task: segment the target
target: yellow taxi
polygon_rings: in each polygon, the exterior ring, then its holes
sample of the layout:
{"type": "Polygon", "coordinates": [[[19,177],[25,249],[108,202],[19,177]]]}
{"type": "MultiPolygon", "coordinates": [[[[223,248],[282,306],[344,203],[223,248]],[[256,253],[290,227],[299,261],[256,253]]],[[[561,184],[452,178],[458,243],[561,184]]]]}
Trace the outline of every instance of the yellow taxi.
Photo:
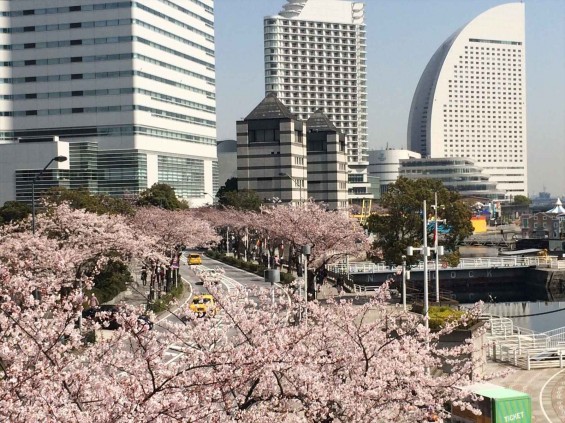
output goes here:
{"type": "Polygon", "coordinates": [[[200,255],[192,253],[188,255],[187,261],[188,265],[201,265],[202,263],[202,259],[200,255]]]}
{"type": "Polygon", "coordinates": [[[198,315],[198,317],[202,317],[206,316],[213,317],[217,312],[218,307],[213,296],[209,294],[203,294],[199,295],[195,295],[191,304],[190,305],[190,310],[198,315]]]}

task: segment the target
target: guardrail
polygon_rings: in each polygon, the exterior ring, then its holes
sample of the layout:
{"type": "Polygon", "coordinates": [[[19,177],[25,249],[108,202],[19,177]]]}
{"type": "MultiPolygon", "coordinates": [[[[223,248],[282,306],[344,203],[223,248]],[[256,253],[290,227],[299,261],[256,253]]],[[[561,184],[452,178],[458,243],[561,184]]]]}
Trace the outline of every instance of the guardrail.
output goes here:
{"type": "MultiPolygon", "coordinates": [[[[439,268],[445,270],[511,267],[515,268],[524,267],[542,267],[556,269],[565,269],[565,260],[559,260],[554,257],[485,257],[481,258],[462,258],[457,266],[451,266],[441,260],[439,263],[439,268]]],[[[402,270],[401,266],[389,266],[383,263],[361,262],[347,263],[340,263],[328,265],[328,271],[340,274],[365,273],[395,273],[399,274],[402,270]]],[[[424,265],[422,261],[415,265],[411,265],[410,270],[423,270],[424,265]]],[[[435,270],[436,266],[434,261],[428,261],[428,270],[435,270]]]]}

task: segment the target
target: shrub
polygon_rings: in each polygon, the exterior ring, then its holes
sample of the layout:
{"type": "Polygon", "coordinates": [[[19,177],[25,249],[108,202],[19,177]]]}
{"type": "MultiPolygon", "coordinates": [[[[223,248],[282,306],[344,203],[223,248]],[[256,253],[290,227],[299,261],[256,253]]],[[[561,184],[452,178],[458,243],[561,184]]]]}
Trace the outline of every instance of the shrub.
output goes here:
{"type": "Polygon", "coordinates": [[[288,284],[289,284],[293,282],[295,278],[293,274],[284,272],[283,274],[281,271],[281,283],[288,284]]]}
{"type": "Polygon", "coordinates": [[[429,326],[431,330],[438,330],[444,327],[446,323],[452,322],[457,320],[461,318],[465,313],[464,311],[445,306],[433,306],[429,308],[429,326]]]}
{"type": "Polygon", "coordinates": [[[155,302],[148,307],[155,313],[159,313],[168,309],[170,302],[177,298],[181,296],[184,290],[184,284],[180,283],[176,287],[172,288],[171,292],[170,292],[158,299],[154,301],[155,302]]]}
{"type": "MultiPolygon", "coordinates": [[[[116,297],[120,293],[126,290],[127,284],[132,282],[133,278],[127,266],[123,263],[115,261],[110,261],[100,273],[94,277],[94,286],[91,292],[95,294],[100,303],[104,303],[116,297]]],[[[88,297],[90,293],[86,292],[84,297],[88,297]]]]}

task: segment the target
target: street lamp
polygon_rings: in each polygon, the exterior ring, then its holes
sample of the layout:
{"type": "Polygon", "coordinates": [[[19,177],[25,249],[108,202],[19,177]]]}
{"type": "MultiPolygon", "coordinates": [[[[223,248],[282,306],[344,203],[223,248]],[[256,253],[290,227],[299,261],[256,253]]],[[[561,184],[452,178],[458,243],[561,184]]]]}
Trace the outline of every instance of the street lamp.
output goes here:
{"type": "Polygon", "coordinates": [[[412,256],[414,251],[421,251],[424,258],[423,264],[424,282],[424,297],[423,312],[425,320],[425,325],[426,329],[429,329],[429,316],[428,283],[428,257],[431,250],[436,251],[436,254],[443,255],[443,246],[438,246],[437,249],[433,247],[428,247],[427,238],[427,218],[426,200],[423,201],[423,248],[407,247],[407,255],[412,256]]]}
{"type": "Polygon", "coordinates": [[[214,204],[215,200],[215,198],[210,194],[206,192],[203,192],[204,195],[208,195],[212,200],[212,205],[214,204]]]}
{"type": "MultiPolygon", "coordinates": [[[[309,244],[305,244],[302,248],[302,252],[304,260],[304,298],[306,303],[306,307],[307,307],[308,297],[308,261],[311,254],[311,247],[309,244]]],[[[307,309],[305,309],[305,322],[307,322],[307,309]]]]}
{"type": "Polygon", "coordinates": [[[295,178],[284,172],[280,172],[279,175],[280,176],[285,176],[292,180],[299,188],[300,189],[299,194],[300,192],[300,203],[302,203],[303,196],[302,195],[302,185],[301,181],[295,178]]]}
{"type": "MultiPolygon", "coordinates": [[[[438,249],[438,211],[437,196],[437,192],[435,192],[434,195],[435,204],[431,206],[434,210],[435,225],[434,240],[435,262],[435,285],[436,297],[436,301],[438,304],[440,300],[439,287],[439,255],[443,255],[443,247],[440,252],[438,249]]],[[[441,220],[443,224],[446,220],[441,220]]],[[[441,207],[439,208],[444,208],[443,204],[441,207]]]]}
{"type": "Polygon", "coordinates": [[[402,288],[403,308],[404,312],[408,311],[407,310],[406,299],[406,282],[407,278],[406,271],[406,256],[402,254],[402,288]]]}
{"type": "Polygon", "coordinates": [[[41,171],[36,175],[32,181],[32,234],[35,235],[35,184],[41,177],[46,169],[50,166],[52,162],[56,161],[57,162],[63,162],[67,160],[67,156],[60,155],[59,156],[53,157],[41,171]]]}

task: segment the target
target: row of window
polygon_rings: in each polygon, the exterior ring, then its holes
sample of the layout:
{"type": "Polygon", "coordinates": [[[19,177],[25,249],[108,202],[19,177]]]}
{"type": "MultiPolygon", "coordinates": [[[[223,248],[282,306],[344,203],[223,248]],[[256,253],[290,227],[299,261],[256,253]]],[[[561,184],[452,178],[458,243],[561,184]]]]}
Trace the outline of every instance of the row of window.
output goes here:
{"type": "Polygon", "coordinates": [[[20,100],[43,99],[68,98],[73,97],[88,97],[95,96],[118,95],[138,93],[150,96],[156,100],[173,104],[184,107],[207,112],[215,113],[215,107],[210,106],[176,97],[171,96],[143,89],[125,88],[117,88],[113,89],[81,90],[34,93],[7,95],[0,96],[4,100],[20,100]]]}
{"type": "Polygon", "coordinates": [[[196,159],[180,157],[164,156],[159,155],[158,158],[158,178],[159,182],[165,183],[174,188],[176,195],[182,198],[196,197],[200,197],[204,191],[204,185],[205,181],[204,172],[204,161],[200,159],[196,159]]]}
{"type": "MultiPolygon", "coordinates": [[[[96,137],[146,135],[148,136],[174,140],[188,142],[210,145],[216,145],[216,139],[186,132],[181,132],[136,125],[120,125],[118,126],[77,127],[68,129],[59,129],[58,134],[63,137],[81,137],[92,136],[96,137]]],[[[48,136],[52,135],[52,128],[45,131],[38,130],[36,131],[18,131],[0,132],[0,140],[7,140],[12,141],[19,137],[29,137],[48,136]]]]}
{"type": "Polygon", "coordinates": [[[7,112],[0,112],[0,116],[12,117],[35,116],[48,116],[72,114],[95,113],[132,111],[136,110],[149,112],[154,116],[168,118],[198,125],[211,127],[215,127],[215,121],[195,117],[191,116],[138,105],[117,105],[113,106],[83,107],[68,108],[30,110],[7,112]]]}
{"type": "Polygon", "coordinates": [[[200,44],[174,34],[140,20],[134,19],[133,23],[150,30],[166,36],[182,43],[203,51],[210,56],[214,56],[214,50],[205,47],[200,44]]]}
{"type": "Polygon", "coordinates": [[[522,45],[522,42],[512,41],[497,40],[477,39],[469,38],[469,42],[486,43],[498,44],[517,45],[522,45]]]}
{"type": "MultiPolygon", "coordinates": [[[[127,1],[120,2],[115,2],[95,4],[69,6],[65,7],[57,7],[30,9],[2,12],[2,16],[8,16],[12,17],[53,14],[58,14],[74,12],[88,11],[109,10],[123,8],[131,8],[132,6],[136,6],[137,2],[127,1]]],[[[207,19],[193,12],[167,0],[158,0],[163,3],[192,17],[202,21],[213,28],[213,21],[207,19]]],[[[197,0],[188,0],[204,8],[206,12],[213,14],[213,8],[197,0]]]]}
{"type": "Polygon", "coordinates": [[[35,59],[22,61],[4,62],[0,62],[0,66],[10,66],[14,67],[55,65],[73,63],[87,63],[103,61],[124,60],[138,59],[147,62],[152,63],[165,68],[170,69],[183,74],[203,80],[210,84],[215,85],[215,81],[214,79],[189,70],[172,65],[168,63],[157,60],[150,57],[134,53],[123,53],[121,54],[113,54],[89,56],[78,56],[57,58],[39,59],[35,59]]]}
{"type": "Polygon", "coordinates": [[[112,72],[106,72],[86,73],[74,74],[54,75],[34,76],[15,78],[4,78],[0,79],[0,82],[5,83],[13,84],[37,82],[55,82],[60,81],[97,79],[116,78],[138,76],[142,77],[197,93],[205,95],[212,100],[216,97],[214,92],[202,90],[182,83],[170,80],[139,71],[114,71],[112,72]]]}
{"type": "MultiPolygon", "coordinates": [[[[2,28],[2,33],[15,33],[38,32],[75,29],[98,28],[125,25],[130,25],[134,23],[170,37],[204,51],[208,54],[213,55],[213,50],[206,48],[201,45],[177,36],[171,33],[139,20],[131,19],[114,19],[107,20],[80,22],[62,23],[56,24],[2,28]]],[[[203,36],[209,41],[213,42],[214,40],[212,36],[191,26],[177,20],[140,4],[138,5],[141,9],[149,12],[191,31],[203,36]]]]}
{"type": "Polygon", "coordinates": [[[172,17],[157,11],[139,3],[135,3],[134,6],[140,8],[140,9],[159,17],[172,23],[183,28],[202,36],[207,40],[214,43],[214,35],[207,33],[187,24],[172,17]]]}
{"type": "Polygon", "coordinates": [[[29,43],[5,45],[0,45],[0,49],[9,50],[38,49],[49,48],[56,48],[72,46],[91,45],[99,45],[119,43],[125,43],[138,42],[166,52],[204,66],[212,70],[216,67],[214,64],[161,45],[140,37],[134,36],[117,36],[115,37],[96,38],[84,39],[62,40],[34,43],[29,43]]]}
{"type": "Polygon", "coordinates": [[[305,27],[314,28],[324,28],[338,30],[336,29],[347,30],[351,30],[353,31],[357,29],[363,31],[365,30],[365,25],[361,24],[359,25],[328,23],[308,21],[296,20],[269,19],[265,22],[269,25],[281,24],[287,26],[298,27],[307,28],[305,27]]]}

